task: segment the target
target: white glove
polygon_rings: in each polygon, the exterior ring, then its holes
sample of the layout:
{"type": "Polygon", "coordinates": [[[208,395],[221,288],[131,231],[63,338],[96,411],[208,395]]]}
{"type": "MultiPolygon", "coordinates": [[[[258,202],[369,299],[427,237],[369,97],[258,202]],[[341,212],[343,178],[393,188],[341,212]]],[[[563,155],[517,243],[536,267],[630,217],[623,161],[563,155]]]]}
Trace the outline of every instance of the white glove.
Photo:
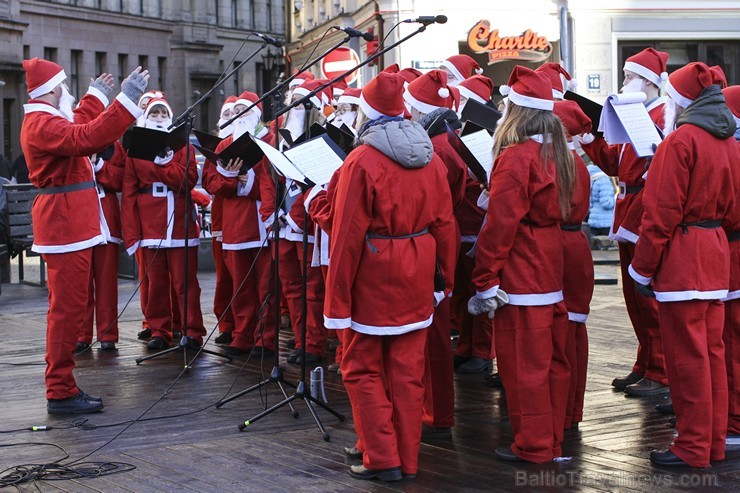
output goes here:
{"type": "Polygon", "coordinates": [[[508,303],[508,295],[503,290],[499,289],[496,296],[490,298],[482,299],[475,297],[471,298],[468,303],[468,312],[473,315],[479,315],[484,313],[488,313],[488,318],[493,320],[496,310],[508,303]]]}
{"type": "Polygon", "coordinates": [[[595,140],[595,136],[591,133],[587,133],[582,135],[577,135],[576,138],[579,142],[581,144],[586,144],[586,145],[590,144],[595,140]]]}
{"type": "Polygon", "coordinates": [[[172,160],[174,156],[174,152],[170,149],[165,156],[165,157],[156,156],[153,162],[158,165],[162,166],[167,164],[172,160]]]}
{"type": "Polygon", "coordinates": [[[489,191],[483,189],[477,200],[477,205],[480,209],[488,211],[489,201],[489,191]]]}
{"type": "Polygon", "coordinates": [[[435,291],[434,294],[434,307],[436,307],[445,299],[445,295],[443,291],[435,291]]]}

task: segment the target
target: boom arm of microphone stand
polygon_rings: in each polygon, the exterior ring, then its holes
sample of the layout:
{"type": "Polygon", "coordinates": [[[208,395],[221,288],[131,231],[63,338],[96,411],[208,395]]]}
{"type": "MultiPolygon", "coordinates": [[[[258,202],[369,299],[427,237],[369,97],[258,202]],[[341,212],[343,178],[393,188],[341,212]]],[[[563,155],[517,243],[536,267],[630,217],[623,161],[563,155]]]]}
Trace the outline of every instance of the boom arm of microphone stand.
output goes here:
{"type": "MultiPolygon", "coordinates": [[[[296,73],[289,77],[266,93],[260,98],[241,112],[235,115],[230,119],[221,125],[219,128],[222,129],[230,125],[243,114],[249,111],[258,104],[265,100],[275,93],[281,90],[300,74],[296,73]]],[[[317,63],[337,48],[346,43],[352,38],[349,34],[345,38],[330,48],[302,69],[304,71],[317,63]]]]}
{"type": "Polygon", "coordinates": [[[181,124],[185,119],[189,118],[193,111],[205,101],[210,95],[248,62],[252,59],[268,45],[267,41],[263,40],[261,45],[255,50],[243,61],[236,67],[227,74],[222,77],[214,84],[210,90],[209,90],[172,122],[168,129],[171,129],[181,124]]]}
{"type": "Polygon", "coordinates": [[[289,104],[284,108],[276,113],[274,118],[277,120],[278,118],[292,109],[301,104],[305,104],[310,98],[314,96],[325,88],[343,79],[360,68],[368,64],[382,55],[416,35],[426,30],[427,26],[422,24],[417,30],[398,41],[371,56],[353,68],[343,73],[312,91],[307,94],[302,98],[289,104]]]}

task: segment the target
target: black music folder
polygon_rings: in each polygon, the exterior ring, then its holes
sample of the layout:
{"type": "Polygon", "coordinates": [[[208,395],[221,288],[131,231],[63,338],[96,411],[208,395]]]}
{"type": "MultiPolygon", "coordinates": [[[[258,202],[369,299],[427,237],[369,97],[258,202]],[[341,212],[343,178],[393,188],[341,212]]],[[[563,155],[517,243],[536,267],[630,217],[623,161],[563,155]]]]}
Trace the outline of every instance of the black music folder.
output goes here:
{"type": "Polygon", "coordinates": [[[152,161],[159,155],[165,154],[169,150],[176,152],[183,148],[188,142],[188,136],[187,125],[184,123],[174,128],[170,132],[166,132],[142,127],[134,127],[126,131],[123,137],[122,142],[123,147],[128,151],[128,156],[132,158],[152,161]]]}
{"type": "Polygon", "coordinates": [[[210,150],[214,151],[223,139],[217,136],[194,129],[193,133],[198,141],[200,146],[210,150]]]}
{"type": "Polygon", "coordinates": [[[583,111],[592,121],[592,133],[596,136],[603,137],[603,132],[598,131],[599,124],[601,117],[603,106],[585,97],[571,91],[566,91],[563,99],[575,101],[583,111]]]}
{"type": "Polygon", "coordinates": [[[214,163],[220,163],[225,166],[231,159],[241,158],[243,163],[240,169],[239,174],[243,175],[260,162],[264,155],[263,151],[256,143],[254,138],[247,132],[234,141],[228,146],[217,153],[204,146],[194,145],[207,159],[214,163]]]}
{"type": "Polygon", "coordinates": [[[491,133],[494,132],[498,122],[502,115],[499,111],[487,105],[478,102],[472,99],[468,99],[462,112],[460,119],[464,122],[470,121],[487,130],[491,133]]]}
{"type": "Polygon", "coordinates": [[[340,127],[331,124],[327,124],[326,129],[327,134],[345,154],[349,154],[354,149],[355,135],[347,125],[343,123],[340,127]]]}

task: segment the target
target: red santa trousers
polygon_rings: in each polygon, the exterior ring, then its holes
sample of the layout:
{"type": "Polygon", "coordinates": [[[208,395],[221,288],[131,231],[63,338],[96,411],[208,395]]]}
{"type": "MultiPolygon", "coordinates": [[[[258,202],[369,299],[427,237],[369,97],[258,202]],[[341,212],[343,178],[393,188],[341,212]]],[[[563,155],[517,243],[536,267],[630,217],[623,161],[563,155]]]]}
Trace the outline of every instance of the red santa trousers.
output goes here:
{"type": "Polygon", "coordinates": [[[659,309],[666,366],[671,387],[671,397],[675,411],[677,436],[669,450],[693,467],[709,467],[710,461],[724,460],[728,413],[728,392],[724,345],[722,339],[725,312],[723,302],[715,300],[692,300],[659,303],[659,309]]]}
{"type": "Polygon", "coordinates": [[[631,371],[642,374],[647,378],[665,385],[668,384],[663,352],[657,302],[654,298],[648,298],[640,295],[636,290],[631,277],[628,272],[628,268],[634,256],[635,245],[631,243],[619,243],[619,253],[622,278],[622,285],[626,308],[639,343],[636,360],[631,371]]]}
{"type": "Polygon", "coordinates": [[[219,322],[219,332],[232,332],[234,329],[234,320],[231,306],[229,306],[233,292],[233,282],[224,262],[222,243],[214,237],[212,240],[212,251],[214,259],[216,275],[216,281],[214,297],[214,314],[219,322]]]}
{"type": "Polygon", "coordinates": [[[148,298],[148,279],[146,275],[147,273],[147,264],[144,262],[141,247],[135,251],[134,255],[138,268],[139,292],[141,311],[144,318],[142,321],[142,329],[149,329],[149,324],[145,317],[146,309],[146,301],[148,298]]]}
{"type": "Polygon", "coordinates": [[[740,299],[730,300],[725,302],[725,322],[723,334],[723,339],[725,346],[725,357],[728,380],[728,424],[727,435],[740,435],[740,299]]]}
{"type": "Polygon", "coordinates": [[[145,315],[150,327],[153,337],[161,337],[168,344],[172,344],[172,310],[170,288],[171,282],[177,297],[181,320],[185,319],[182,313],[184,296],[187,288],[187,335],[200,343],[206,332],[204,327],[200,303],[200,296],[201,292],[197,276],[198,262],[198,247],[189,247],[187,256],[188,266],[188,279],[184,277],[185,248],[163,248],[159,249],[147,248],[142,248],[142,260],[149,269],[147,276],[149,280],[149,287],[145,315]]]}
{"type": "Polygon", "coordinates": [[[572,321],[568,321],[568,333],[566,345],[566,354],[570,367],[570,383],[564,428],[569,429],[575,423],[580,423],[583,419],[583,411],[587,376],[588,356],[588,340],[586,324],[572,321]]]}
{"type": "Polygon", "coordinates": [[[88,302],[89,279],[91,274],[93,253],[91,247],[80,251],[55,254],[43,254],[42,256],[47,265],[49,300],[49,309],[47,314],[46,357],[47,368],[45,374],[47,399],[64,399],[75,395],[79,392],[73,375],[73,370],[75,366],[73,353],[76,345],[79,328],[83,323],[88,302]]]}
{"type": "MultiPolygon", "coordinates": [[[[338,342],[336,347],[335,354],[335,363],[340,366],[343,353],[343,346],[342,337],[343,329],[336,329],[334,330],[327,330],[327,338],[336,338],[338,342]]],[[[322,275],[322,278],[325,285],[328,274],[328,265],[321,265],[320,267],[322,275]]],[[[358,449],[363,450],[363,449],[358,447],[358,449]]]]}
{"type": "Polygon", "coordinates": [[[368,335],[347,328],[343,333],[344,353],[341,368],[343,381],[352,405],[354,422],[359,436],[358,444],[364,449],[363,464],[366,468],[376,470],[401,466],[403,473],[416,475],[418,468],[418,455],[421,437],[421,422],[424,388],[422,379],[424,364],[424,355],[427,336],[425,330],[417,330],[394,336],[382,336],[368,335]]]}
{"type": "Polygon", "coordinates": [[[268,251],[254,248],[239,250],[224,250],[223,254],[225,265],[233,282],[232,289],[234,300],[232,306],[234,321],[231,346],[244,350],[248,350],[257,345],[274,349],[274,343],[271,336],[274,332],[274,318],[270,316],[271,310],[263,303],[267,296],[270,283],[270,256],[268,251]],[[260,330],[260,318],[262,314],[265,330],[270,329],[267,335],[263,336],[260,330]]]}
{"type": "Polygon", "coordinates": [[[425,355],[423,423],[434,428],[449,428],[454,426],[454,404],[455,400],[454,383],[454,374],[449,322],[450,318],[450,299],[446,298],[439,303],[435,310],[432,324],[426,329],[427,341],[425,355]]]}
{"type": "Polygon", "coordinates": [[[475,295],[475,288],[472,282],[472,273],[475,263],[475,259],[466,254],[474,247],[474,243],[464,242],[461,247],[455,272],[455,287],[451,303],[451,321],[452,327],[457,328],[459,333],[455,354],[464,357],[475,357],[489,360],[495,357],[492,322],[486,314],[475,316],[469,314],[467,307],[468,300],[475,295]]]}
{"type": "Polygon", "coordinates": [[[78,342],[91,343],[93,338],[93,319],[97,330],[97,339],[101,342],[118,342],[119,337],[118,324],[118,267],[119,245],[114,243],[108,243],[92,247],[93,259],[89,287],[88,303],[84,320],[78,335],[78,342]]]}
{"type": "Polygon", "coordinates": [[[509,416],[514,434],[513,452],[522,459],[537,463],[547,462],[562,455],[561,445],[570,378],[570,371],[565,352],[568,326],[567,313],[564,302],[552,305],[536,306],[524,306],[506,305],[497,311],[494,322],[496,349],[498,369],[505,389],[509,416]]]}

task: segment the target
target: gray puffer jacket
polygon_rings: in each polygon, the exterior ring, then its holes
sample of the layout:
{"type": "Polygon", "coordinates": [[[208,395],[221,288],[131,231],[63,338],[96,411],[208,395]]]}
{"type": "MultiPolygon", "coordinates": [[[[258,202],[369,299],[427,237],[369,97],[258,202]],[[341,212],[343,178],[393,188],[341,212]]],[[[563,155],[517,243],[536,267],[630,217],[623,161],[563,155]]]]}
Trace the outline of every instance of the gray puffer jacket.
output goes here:
{"type": "Polygon", "coordinates": [[[369,145],[381,152],[389,158],[406,168],[423,168],[430,162],[433,156],[433,145],[427,133],[421,125],[415,122],[404,121],[392,121],[370,126],[359,138],[360,143],[369,145]]]}

